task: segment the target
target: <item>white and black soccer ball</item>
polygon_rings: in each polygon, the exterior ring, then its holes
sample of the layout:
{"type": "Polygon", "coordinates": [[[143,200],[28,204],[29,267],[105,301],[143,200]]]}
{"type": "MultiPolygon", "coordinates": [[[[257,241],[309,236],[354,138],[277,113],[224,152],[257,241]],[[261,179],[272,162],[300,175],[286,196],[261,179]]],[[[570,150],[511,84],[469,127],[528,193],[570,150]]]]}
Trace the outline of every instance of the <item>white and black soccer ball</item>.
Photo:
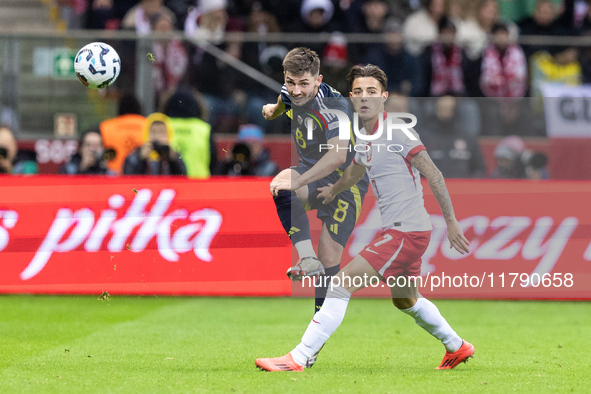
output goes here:
{"type": "Polygon", "coordinates": [[[74,67],[76,75],[85,86],[95,89],[104,88],[112,84],[117,78],[120,72],[121,64],[119,56],[115,50],[110,45],[100,42],[93,42],[82,47],[76,55],[74,67]]]}

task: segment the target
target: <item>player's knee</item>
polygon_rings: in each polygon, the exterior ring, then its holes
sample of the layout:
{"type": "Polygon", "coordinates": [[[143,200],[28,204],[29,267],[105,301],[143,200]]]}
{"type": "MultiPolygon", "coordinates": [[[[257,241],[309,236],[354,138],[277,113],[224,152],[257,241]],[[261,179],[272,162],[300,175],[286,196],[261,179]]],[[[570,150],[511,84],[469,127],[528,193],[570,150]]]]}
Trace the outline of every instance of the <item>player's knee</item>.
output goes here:
{"type": "Polygon", "coordinates": [[[292,179],[293,174],[293,170],[289,168],[284,170],[283,170],[278,174],[274,177],[273,181],[278,180],[287,180],[292,179]]]}
{"type": "Polygon", "coordinates": [[[399,309],[408,309],[414,306],[417,300],[416,298],[392,298],[392,301],[395,307],[399,309]]]}
{"type": "Polygon", "coordinates": [[[340,265],[341,258],[340,254],[329,250],[324,249],[320,252],[318,256],[320,260],[325,268],[330,268],[335,267],[340,265]]]}

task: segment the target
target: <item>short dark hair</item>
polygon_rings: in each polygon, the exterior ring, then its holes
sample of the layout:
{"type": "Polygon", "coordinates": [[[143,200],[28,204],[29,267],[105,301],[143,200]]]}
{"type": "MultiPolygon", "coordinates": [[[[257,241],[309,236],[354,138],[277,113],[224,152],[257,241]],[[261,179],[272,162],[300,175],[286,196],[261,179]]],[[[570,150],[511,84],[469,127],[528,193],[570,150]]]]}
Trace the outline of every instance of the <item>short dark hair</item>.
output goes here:
{"type": "Polygon", "coordinates": [[[154,121],[149,125],[150,129],[153,125],[161,125],[166,127],[166,123],[165,125],[164,121],[158,120],[154,121]]]}
{"type": "Polygon", "coordinates": [[[457,29],[456,26],[452,20],[446,16],[444,16],[439,20],[438,25],[438,32],[440,33],[444,30],[452,30],[457,33],[457,29]]]}
{"type": "Polygon", "coordinates": [[[95,133],[99,135],[101,139],[101,144],[102,142],[104,146],[103,139],[103,137],[99,127],[100,126],[96,125],[85,130],[80,136],[80,137],[78,141],[78,150],[79,154],[81,149],[87,136],[92,133],[95,133]]]}
{"type": "Polygon", "coordinates": [[[0,129],[7,129],[11,132],[10,133],[14,135],[13,127],[10,124],[6,123],[0,123],[0,129]]]}
{"type": "Polygon", "coordinates": [[[388,79],[386,73],[379,67],[371,64],[367,64],[364,66],[360,66],[356,65],[351,68],[346,78],[348,83],[352,86],[354,80],[358,78],[369,77],[375,78],[379,82],[383,89],[383,92],[387,90],[388,79]]]}
{"type": "Polygon", "coordinates": [[[303,47],[299,47],[288,52],[283,61],[283,66],[284,72],[288,72],[294,75],[299,76],[309,72],[313,76],[319,75],[320,65],[320,60],[318,54],[314,51],[308,48],[303,47]]]}
{"type": "Polygon", "coordinates": [[[491,29],[491,34],[495,34],[498,32],[502,31],[508,33],[509,33],[509,29],[507,25],[501,22],[498,22],[494,24],[491,29]]]}

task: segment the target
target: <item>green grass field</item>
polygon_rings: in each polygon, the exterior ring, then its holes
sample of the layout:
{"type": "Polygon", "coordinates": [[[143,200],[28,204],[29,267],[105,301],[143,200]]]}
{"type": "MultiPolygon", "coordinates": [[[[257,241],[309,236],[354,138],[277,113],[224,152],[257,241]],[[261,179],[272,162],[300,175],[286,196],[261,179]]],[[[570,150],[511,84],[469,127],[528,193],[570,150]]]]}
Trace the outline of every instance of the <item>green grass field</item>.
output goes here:
{"type": "Polygon", "coordinates": [[[343,324],[326,345],[314,367],[302,373],[265,373],[255,368],[254,358],[284,355],[297,344],[311,317],[314,302],[309,299],[276,299],[113,297],[108,301],[100,301],[95,297],[35,296],[0,296],[0,391],[9,393],[38,392],[247,392],[446,392],[466,391],[588,392],[590,386],[591,302],[435,301],[444,315],[460,335],[472,342],[476,348],[475,358],[451,371],[434,371],[443,356],[443,346],[423,331],[407,316],[395,310],[388,300],[352,299],[343,324]]]}

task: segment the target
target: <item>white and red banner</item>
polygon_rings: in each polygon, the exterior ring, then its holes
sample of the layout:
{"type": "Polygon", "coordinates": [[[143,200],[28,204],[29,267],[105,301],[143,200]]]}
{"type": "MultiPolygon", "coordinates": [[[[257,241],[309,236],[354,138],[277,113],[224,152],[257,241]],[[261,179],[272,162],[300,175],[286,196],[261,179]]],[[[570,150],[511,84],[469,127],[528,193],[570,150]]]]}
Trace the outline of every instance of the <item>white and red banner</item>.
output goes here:
{"type": "Polygon", "coordinates": [[[540,86],[544,97],[544,108],[546,123],[546,131],[549,138],[591,138],[591,84],[587,84],[578,86],[573,86],[556,83],[547,83],[540,86]]]}
{"type": "MultiPolygon", "coordinates": [[[[121,177],[117,178],[50,176],[27,177],[3,176],[0,180],[0,293],[21,293],[128,294],[275,296],[298,294],[284,274],[293,256],[289,241],[281,226],[268,190],[269,179],[237,179],[223,178],[201,181],[178,178],[121,177]]],[[[471,254],[463,256],[450,248],[445,233],[445,223],[428,185],[424,184],[426,204],[435,228],[430,245],[423,259],[422,274],[426,283],[420,290],[426,297],[469,298],[551,298],[574,299],[591,298],[591,210],[588,206],[591,181],[505,181],[447,180],[457,216],[471,242],[471,254]]],[[[367,196],[358,224],[343,255],[343,265],[376,236],[380,226],[379,215],[371,191],[367,196]]],[[[320,225],[314,213],[310,213],[313,236],[319,235],[320,225]]],[[[367,295],[388,295],[369,288],[367,295]]]]}

